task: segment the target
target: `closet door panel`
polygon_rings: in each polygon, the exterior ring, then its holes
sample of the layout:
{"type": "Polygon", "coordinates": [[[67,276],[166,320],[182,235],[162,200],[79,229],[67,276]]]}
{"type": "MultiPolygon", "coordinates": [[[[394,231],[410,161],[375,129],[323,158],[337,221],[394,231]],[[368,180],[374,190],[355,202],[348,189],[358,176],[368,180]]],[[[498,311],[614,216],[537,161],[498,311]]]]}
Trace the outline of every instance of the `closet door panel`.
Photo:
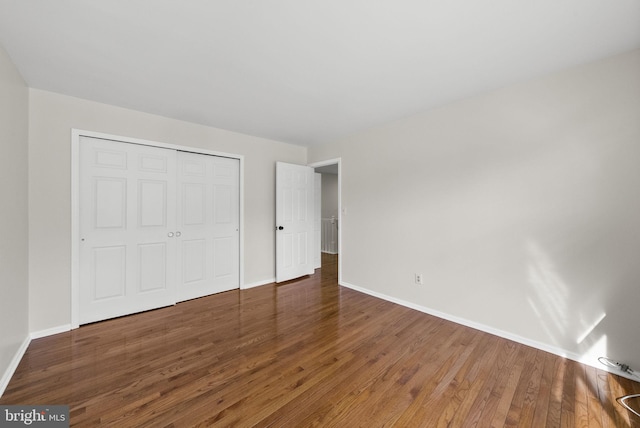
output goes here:
{"type": "Polygon", "coordinates": [[[214,269],[213,278],[216,289],[222,291],[239,287],[239,172],[239,161],[235,159],[217,157],[213,158],[213,178],[214,226],[213,265],[214,269]]]}
{"type": "Polygon", "coordinates": [[[173,304],[176,300],[175,272],[176,240],[170,233],[176,229],[175,201],[176,151],[91,137],[80,137],[80,262],[79,321],[83,324],[173,304]]]}
{"type": "Polygon", "coordinates": [[[182,301],[233,289],[239,287],[239,160],[233,159],[182,152],[178,152],[178,224],[177,229],[180,235],[178,239],[178,300],[182,301]]]}

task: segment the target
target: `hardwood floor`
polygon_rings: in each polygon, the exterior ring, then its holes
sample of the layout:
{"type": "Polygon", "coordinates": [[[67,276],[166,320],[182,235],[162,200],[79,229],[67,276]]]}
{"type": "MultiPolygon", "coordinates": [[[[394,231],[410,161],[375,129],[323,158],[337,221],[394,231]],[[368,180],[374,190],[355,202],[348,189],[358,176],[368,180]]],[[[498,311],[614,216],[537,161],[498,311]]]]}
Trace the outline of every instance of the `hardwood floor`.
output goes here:
{"type": "Polygon", "coordinates": [[[337,286],[336,257],[324,256],[322,271],[308,278],[278,286],[270,285],[242,291],[233,291],[181,303],[175,306],[84,326],[76,330],[33,341],[2,398],[0,404],[69,404],[72,426],[113,426],[124,427],[165,426],[181,427],[215,425],[220,426],[302,427],[307,426],[353,427],[525,426],[530,427],[640,427],[640,419],[614,401],[624,394],[640,393],[640,384],[560,357],[337,286]]]}

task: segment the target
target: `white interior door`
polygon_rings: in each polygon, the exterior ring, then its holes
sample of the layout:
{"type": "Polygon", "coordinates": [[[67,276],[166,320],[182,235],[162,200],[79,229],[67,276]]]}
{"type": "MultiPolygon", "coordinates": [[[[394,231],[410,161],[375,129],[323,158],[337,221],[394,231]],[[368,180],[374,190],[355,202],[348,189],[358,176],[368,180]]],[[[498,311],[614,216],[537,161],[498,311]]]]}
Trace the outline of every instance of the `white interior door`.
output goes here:
{"type": "Polygon", "coordinates": [[[79,320],[81,324],[174,304],[176,296],[175,271],[176,241],[174,235],[176,222],[175,213],[175,201],[176,151],[89,137],[81,137],[80,148],[80,268],[79,320]]]}
{"type": "Polygon", "coordinates": [[[239,160],[235,159],[182,152],[178,152],[178,204],[177,225],[178,258],[177,262],[178,276],[178,302],[232,289],[239,288],[239,160]]]}
{"type": "Polygon", "coordinates": [[[276,166],[276,281],[281,282],[314,273],[314,170],[310,167],[285,163],[277,161],[276,166]]]}

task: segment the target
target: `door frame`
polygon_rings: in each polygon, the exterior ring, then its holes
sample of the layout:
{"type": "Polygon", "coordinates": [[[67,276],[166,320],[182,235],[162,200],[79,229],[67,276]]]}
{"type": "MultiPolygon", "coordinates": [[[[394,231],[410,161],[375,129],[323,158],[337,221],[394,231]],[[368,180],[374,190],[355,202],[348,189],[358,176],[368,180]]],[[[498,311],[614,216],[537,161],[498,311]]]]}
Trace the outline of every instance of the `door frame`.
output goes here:
{"type": "Polygon", "coordinates": [[[239,274],[239,288],[243,290],[244,282],[244,156],[236,154],[215,151],[188,146],[177,145],[141,139],[72,128],[71,133],[71,297],[71,329],[79,328],[80,258],[80,188],[79,184],[80,174],[80,137],[90,137],[111,140],[126,143],[142,145],[200,154],[239,159],[239,274]]]}
{"type": "Polygon", "coordinates": [[[344,228],[342,219],[344,212],[342,205],[342,172],[341,157],[332,159],[310,163],[307,166],[314,168],[337,164],[338,168],[338,284],[342,285],[342,272],[343,250],[342,245],[343,241],[342,236],[342,232],[344,228]]]}

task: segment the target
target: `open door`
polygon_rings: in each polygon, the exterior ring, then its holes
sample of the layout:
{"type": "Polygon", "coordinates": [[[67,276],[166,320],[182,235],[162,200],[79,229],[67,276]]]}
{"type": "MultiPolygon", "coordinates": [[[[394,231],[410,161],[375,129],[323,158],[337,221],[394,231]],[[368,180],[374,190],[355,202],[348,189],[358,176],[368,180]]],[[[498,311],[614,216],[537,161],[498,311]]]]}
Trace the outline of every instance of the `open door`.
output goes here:
{"type": "Polygon", "coordinates": [[[276,169],[276,282],[282,282],[302,276],[312,274],[314,269],[314,170],[310,167],[299,165],[277,162],[276,169]]]}

